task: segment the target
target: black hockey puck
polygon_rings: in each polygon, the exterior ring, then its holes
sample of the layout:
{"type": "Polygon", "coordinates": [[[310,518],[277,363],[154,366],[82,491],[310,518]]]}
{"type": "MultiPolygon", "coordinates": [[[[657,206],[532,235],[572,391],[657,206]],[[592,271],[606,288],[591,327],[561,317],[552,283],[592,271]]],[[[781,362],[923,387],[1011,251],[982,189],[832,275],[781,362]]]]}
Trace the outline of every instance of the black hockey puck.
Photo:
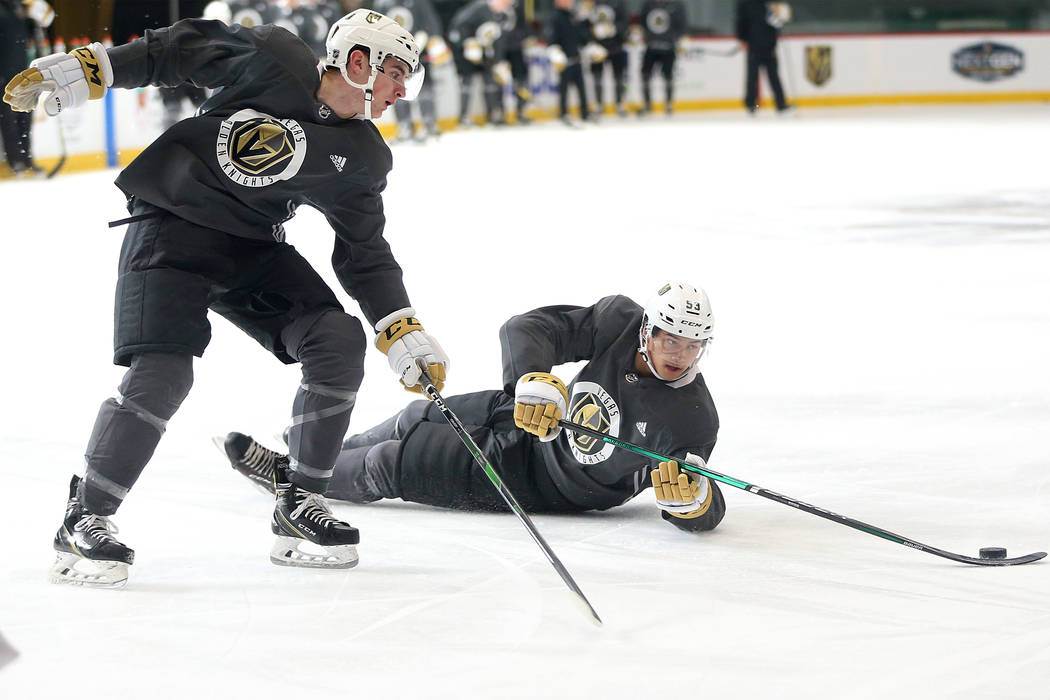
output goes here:
{"type": "Polygon", "coordinates": [[[1005,559],[1007,554],[1006,548],[998,547],[987,547],[979,549],[980,558],[987,559],[1005,559]]]}

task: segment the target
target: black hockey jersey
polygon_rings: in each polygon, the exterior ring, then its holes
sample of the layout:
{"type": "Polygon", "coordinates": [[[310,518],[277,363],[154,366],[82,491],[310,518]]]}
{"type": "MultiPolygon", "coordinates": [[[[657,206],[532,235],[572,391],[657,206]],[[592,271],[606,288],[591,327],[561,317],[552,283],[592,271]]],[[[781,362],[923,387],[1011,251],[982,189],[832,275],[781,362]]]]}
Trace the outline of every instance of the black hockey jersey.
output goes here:
{"type": "Polygon", "coordinates": [[[739,40],[747,43],[754,49],[769,49],[776,45],[778,37],[778,29],[769,23],[769,10],[765,0],[741,0],[737,3],[736,12],[736,35],[739,40]]]}
{"type": "Polygon", "coordinates": [[[644,40],[647,48],[659,50],[674,50],[679,39],[685,34],[687,29],[686,10],[682,0],[645,0],[640,11],[641,24],[644,32],[644,40]]]}
{"type": "Polygon", "coordinates": [[[625,0],[598,0],[590,14],[592,36],[605,48],[611,53],[623,52],[623,46],[626,40],[629,27],[630,17],[625,0]]]}
{"type": "Polygon", "coordinates": [[[578,62],[581,48],[588,42],[590,33],[590,26],[589,22],[576,16],[572,11],[556,8],[551,14],[545,27],[544,38],[547,44],[560,46],[569,62],[578,62]]]}
{"type": "Polygon", "coordinates": [[[410,305],[400,270],[383,235],[385,219],[381,195],[392,163],[391,153],[371,121],[339,118],[328,106],[315,100],[321,77],[316,58],[304,43],[284,29],[270,25],[250,28],[206,20],[183,20],[168,28],[146,32],[146,37],[107,51],[114,71],[114,87],[173,86],[188,81],[217,91],[201,106],[201,115],[178,122],[163,134],[118,175],[116,183],[123,191],[199,225],[247,238],[283,241],[284,224],[303,203],[324,213],[336,234],[332,263],[340,283],[358,302],[371,324],[392,312],[410,305]]]}
{"type": "MultiPolygon", "coordinates": [[[[548,371],[556,364],[588,360],[569,386],[568,419],[666,455],[684,458],[687,451],[708,459],[715,445],[719,424],[714,402],[700,373],[692,383],[676,389],[661,380],[639,375],[634,366],[642,308],[625,296],[609,296],[590,307],[550,306],[512,317],[501,329],[504,389],[512,396],[518,379],[527,372],[548,371]]],[[[539,444],[550,476],[564,496],[581,507],[603,509],[622,504],[651,485],[650,472],[655,462],[597,439],[562,432],[554,441],[539,444]]]]}
{"type": "Polygon", "coordinates": [[[477,39],[484,51],[485,59],[489,61],[498,60],[498,51],[501,46],[502,26],[506,18],[502,13],[496,13],[491,10],[487,0],[475,0],[454,13],[450,22],[448,36],[449,40],[461,54],[463,43],[468,39],[477,39]]]}
{"type": "MultiPolygon", "coordinates": [[[[443,32],[441,20],[430,0],[377,0],[369,6],[374,10],[390,17],[415,36],[421,31],[426,33],[428,37],[441,36],[443,32]]],[[[421,51],[425,51],[426,45],[420,45],[421,51]]]]}

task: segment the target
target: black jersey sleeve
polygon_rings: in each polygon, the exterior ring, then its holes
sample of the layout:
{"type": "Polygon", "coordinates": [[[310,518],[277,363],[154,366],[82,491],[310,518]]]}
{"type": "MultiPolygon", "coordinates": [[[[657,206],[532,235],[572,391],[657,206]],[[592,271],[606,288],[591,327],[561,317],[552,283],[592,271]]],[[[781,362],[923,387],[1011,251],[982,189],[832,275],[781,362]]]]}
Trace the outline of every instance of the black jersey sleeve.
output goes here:
{"type": "Polygon", "coordinates": [[[324,214],[337,235],[331,260],[339,283],[358,303],[372,327],[380,319],[397,310],[410,306],[408,295],[404,287],[402,269],[396,261],[389,245],[384,237],[385,217],[381,195],[382,184],[376,184],[345,197],[336,205],[327,209],[324,214]]]}
{"type": "Polygon", "coordinates": [[[681,530],[689,532],[700,532],[712,530],[720,523],[724,516],[726,509],[724,499],[720,489],[716,482],[711,481],[710,485],[711,493],[711,503],[707,511],[701,516],[689,519],[676,517],[665,511],[661,511],[662,518],[681,530]]]}
{"type": "Polygon", "coordinates": [[[641,308],[627,297],[613,296],[604,298],[594,305],[589,307],[563,305],[543,307],[511,318],[500,328],[504,390],[513,395],[516,382],[523,374],[534,371],[549,372],[554,365],[590,359],[610,345],[635,315],[640,322],[641,308]]]}
{"type": "Polygon", "coordinates": [[[257,59],[260,47],[268,42],[275,28],[271,25],[263,25],[249,29],[238,25],[228,26],[218,20],[186,19],[164,28],[146,31],[143,37],[107,51],[114,73],[113,87],[120,88],[142,87],[147,85],[176,86],[185,82],[191,82],[199,87],[216,88],[231,84],[257,59]]]}

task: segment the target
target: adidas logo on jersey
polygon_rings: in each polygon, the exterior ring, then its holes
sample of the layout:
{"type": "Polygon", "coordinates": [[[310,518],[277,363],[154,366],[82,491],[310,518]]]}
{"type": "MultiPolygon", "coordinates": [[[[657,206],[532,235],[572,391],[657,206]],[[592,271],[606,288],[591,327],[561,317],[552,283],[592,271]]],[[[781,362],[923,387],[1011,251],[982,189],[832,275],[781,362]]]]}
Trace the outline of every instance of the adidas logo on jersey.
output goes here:
{"type": "Polygon", "coordinates": [[[330,155],[331,160],[338,172],[342,172],[347,160],[345,156],[330,155]]]}
{"type": "Polygon", "coordinates": [[[642,437],[646,437],[647,422],[636,422],[636,428],[638,432],[642,437]]]}

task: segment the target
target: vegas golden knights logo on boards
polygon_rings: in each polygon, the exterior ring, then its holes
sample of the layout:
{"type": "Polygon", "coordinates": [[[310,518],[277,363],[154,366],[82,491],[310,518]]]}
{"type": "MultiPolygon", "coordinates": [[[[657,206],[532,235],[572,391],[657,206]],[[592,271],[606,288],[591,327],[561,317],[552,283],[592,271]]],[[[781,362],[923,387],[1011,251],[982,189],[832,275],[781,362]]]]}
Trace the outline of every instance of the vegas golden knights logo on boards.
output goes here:
{"type": "Polygon", "coordinates": [[[818,87],[824,84],[832,77],[832,47],[827,45],[805,46],[806,66],[806,76],[809,81],[818,87]]]}
{"type": "MultiPolygon", "coordinates": [[[[582,381],[574,385],[568,413],[571,421],[615,437],[619,437],[619,432],[621,415],[616,401],[597,383],[582,381]]],[[[606,461],[615,449],[613,445],[587,435],[570,433],[568,439],[570,450],[580,463],[588,465],[606,461]]]]}
{"type": "Polygon", "coordinates": [[[225,119],[219,128],[216,149],[217,160],[224,173],[237,184],[249,187],[263,187],[278,181],[290,179],[298,173],[306,154],[306,136],[298,122],[290,119],[279,119],[246,108],[225,119]]]}

